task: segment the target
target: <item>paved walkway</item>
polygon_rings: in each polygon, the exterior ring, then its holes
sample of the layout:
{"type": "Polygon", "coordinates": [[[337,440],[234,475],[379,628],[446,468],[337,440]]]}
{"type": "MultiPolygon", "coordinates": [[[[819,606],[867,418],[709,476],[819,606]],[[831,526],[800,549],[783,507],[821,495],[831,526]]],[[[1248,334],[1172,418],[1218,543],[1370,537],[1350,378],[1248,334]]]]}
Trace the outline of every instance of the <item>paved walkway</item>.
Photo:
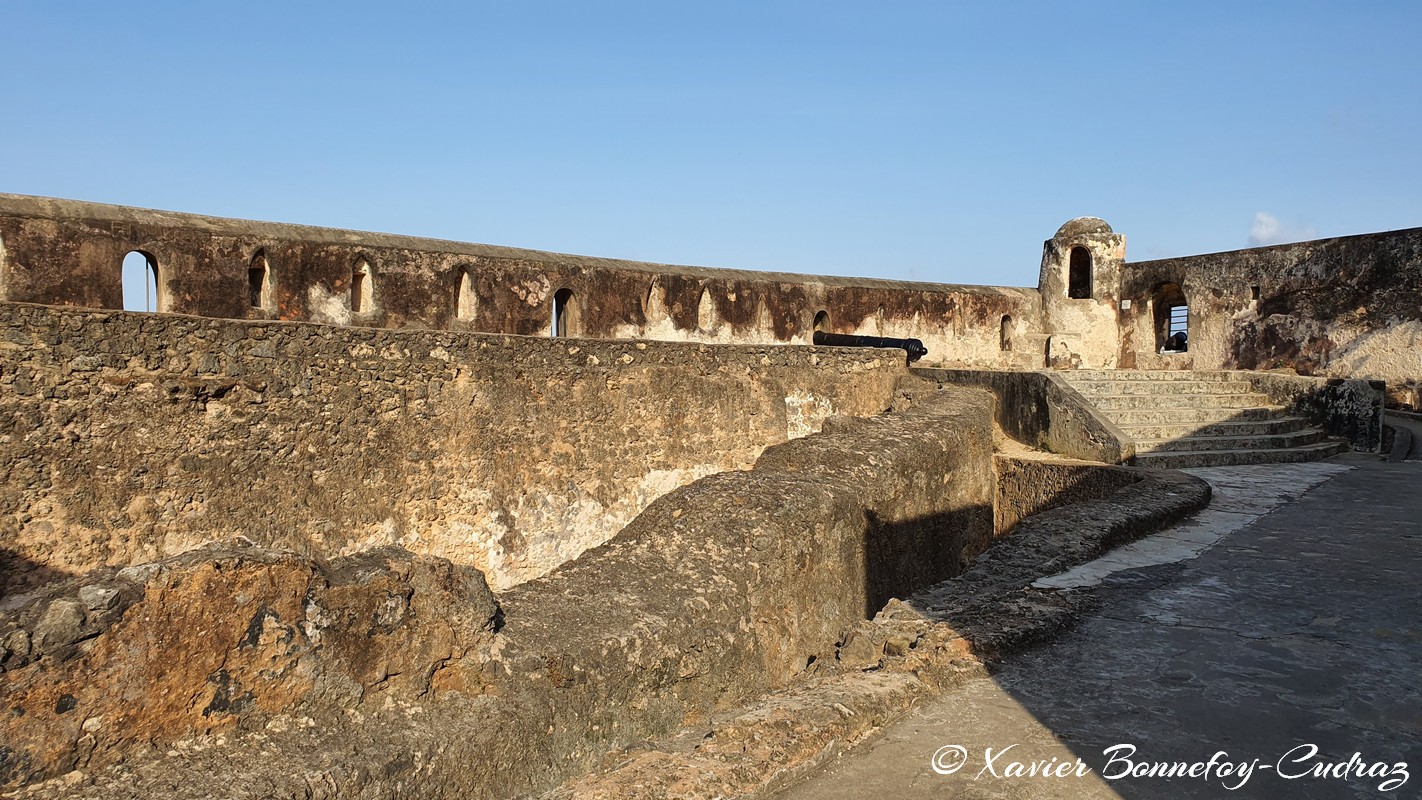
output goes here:
{"type": "MultiPolygon", "coordinates": [[[[921,798],[1290,798],[1421,797],[1422,746],[1422,463],[1386,464],[1373,457],[1345,456],[1323,465],[1245,467],[1198,471],[1217,487],[1217,499],[1202,517],[1226,523],[1212,545],[1197,534],[1176,537],[1195,550],[1170,563],[1147,567],[1113,564],[1056,576],[1061,586],[1093,586],[1100,608],[1064,637],[1012,660],[995,675],[952,692],[887,729],[880,738],[778,796],[777,800],[889,797],[898,800],[921,798]],[[1154,768],[1196,772],[1178,777],[1122,776],[1122,771],[1154,768]],[[1041,771],[1074,772],[1068,777],[1041,777],[1041,771]],[[1303,495],[1268,512],[1267,504],[1303,495]]],[[[1149,553],[1173,550],[1169,541],[1149,553]]]]}

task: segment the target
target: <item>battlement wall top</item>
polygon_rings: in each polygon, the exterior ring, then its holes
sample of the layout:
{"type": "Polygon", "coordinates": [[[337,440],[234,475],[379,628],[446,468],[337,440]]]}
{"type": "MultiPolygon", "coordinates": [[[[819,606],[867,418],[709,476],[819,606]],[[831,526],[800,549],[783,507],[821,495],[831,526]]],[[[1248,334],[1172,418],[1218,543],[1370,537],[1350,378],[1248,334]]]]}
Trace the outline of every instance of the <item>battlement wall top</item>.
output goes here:
{"type": "Polygon", "coordinates": [[[414,251],[547,263],[558,265],[710,278],[854,287],[922,292],[1036,293],[1035,288],[833,276],[775,271],[670,264],[601,257],[388,233],[212,216],[58,198],[0,193],[0,217],[91,223],[125,224],[183,228],[213,236],[274,239],[374,249],[414,251]]]}

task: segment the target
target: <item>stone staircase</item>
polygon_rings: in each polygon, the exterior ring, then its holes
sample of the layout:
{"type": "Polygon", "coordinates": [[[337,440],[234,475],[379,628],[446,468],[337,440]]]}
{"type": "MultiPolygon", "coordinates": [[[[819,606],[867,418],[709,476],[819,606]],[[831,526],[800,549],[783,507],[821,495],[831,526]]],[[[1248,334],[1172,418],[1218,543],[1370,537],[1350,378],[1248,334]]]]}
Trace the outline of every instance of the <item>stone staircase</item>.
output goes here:
{"type": "Polygon", "coordinates": [[[1286,408],[1271,406],[1267,396],[1254,392],[1250,383],[1231,371],[1146,370],[1078,370],[1058,373],[1136,443],[1135,465],[1159,468],[1182,468],[1315,461],[1347,450],[1345,443],[1332,439],[1305,419],[1289,415],[1286,408]]]}

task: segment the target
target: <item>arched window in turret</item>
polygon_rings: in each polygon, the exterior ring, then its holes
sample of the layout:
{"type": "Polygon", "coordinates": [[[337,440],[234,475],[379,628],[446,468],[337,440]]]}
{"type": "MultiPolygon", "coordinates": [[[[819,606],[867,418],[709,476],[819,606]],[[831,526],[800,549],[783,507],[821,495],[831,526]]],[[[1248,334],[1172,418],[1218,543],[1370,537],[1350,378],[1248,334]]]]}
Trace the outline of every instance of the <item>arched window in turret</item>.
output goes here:
{"type": "Polygon", "coordinates": [[[1087,248],[1079,246],[1071,247],[1069,258],[1068,287],[1068,297],[1072,299],[1091,299],[1093,295],[1092,278],[1092,256],[1087,248]]]}

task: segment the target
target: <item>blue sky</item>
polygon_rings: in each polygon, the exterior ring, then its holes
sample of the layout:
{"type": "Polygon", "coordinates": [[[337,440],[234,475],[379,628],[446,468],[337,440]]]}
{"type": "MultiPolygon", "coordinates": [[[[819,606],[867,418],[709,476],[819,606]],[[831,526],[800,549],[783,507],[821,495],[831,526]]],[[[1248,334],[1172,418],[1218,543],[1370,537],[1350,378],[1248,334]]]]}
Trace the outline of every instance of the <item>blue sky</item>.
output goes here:
{"type": "Polygon", "coordinates": [[[220,215],[354,228],[670,263],[971,283],[1035,285],[1042,241],[1071,216],[1100,215],[1126,236],[1131,261],[1422,224],[1422,3],[1150,3],[526,2],[423,4],[311,3],[65,3],[0,1],[0,190],[220,215]]]}

